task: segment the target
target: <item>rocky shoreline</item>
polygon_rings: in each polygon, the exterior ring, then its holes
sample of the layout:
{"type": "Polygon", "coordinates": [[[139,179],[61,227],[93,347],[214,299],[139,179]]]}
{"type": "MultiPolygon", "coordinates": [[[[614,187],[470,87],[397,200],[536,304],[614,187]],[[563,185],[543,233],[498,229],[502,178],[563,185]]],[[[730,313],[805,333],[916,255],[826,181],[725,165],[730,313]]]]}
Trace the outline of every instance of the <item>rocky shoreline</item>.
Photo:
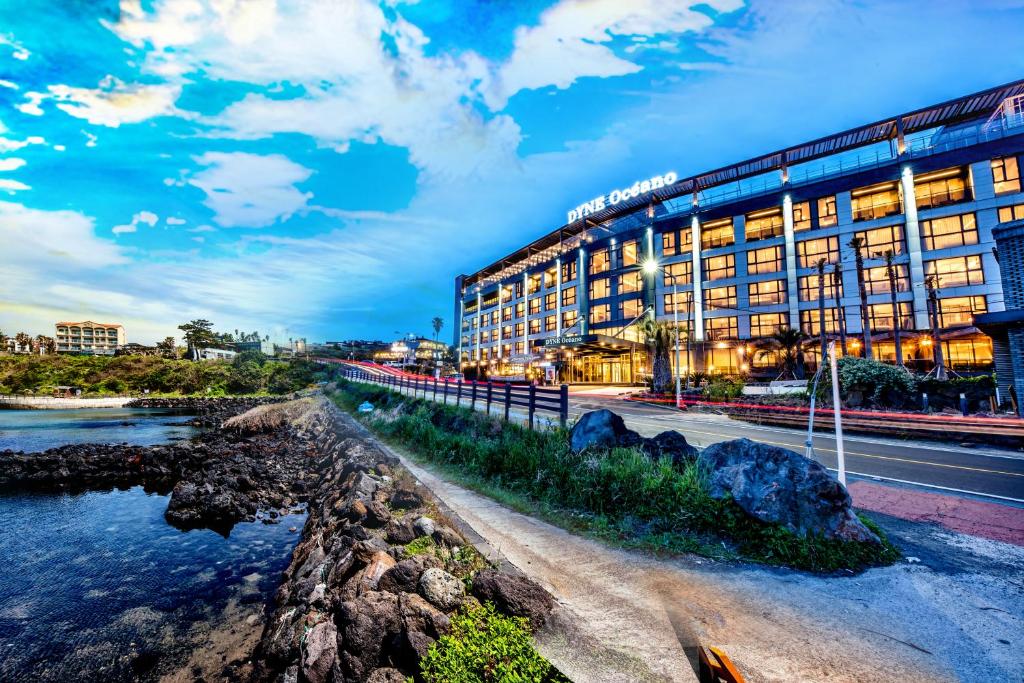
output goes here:
{"type": "Polygon", "coordinates": [[[197,416],[188,423],[194,426],[212,428],[217,427],[231,417],[258,406],[280,403],[295,398],[287,396],[269,396],[265,397],[223,397],[209,398],[187,397],[150,398],[134,399],[126,403],[124,407],[131,408],[159,409],[170,410],[183,414],[197,416]]]}

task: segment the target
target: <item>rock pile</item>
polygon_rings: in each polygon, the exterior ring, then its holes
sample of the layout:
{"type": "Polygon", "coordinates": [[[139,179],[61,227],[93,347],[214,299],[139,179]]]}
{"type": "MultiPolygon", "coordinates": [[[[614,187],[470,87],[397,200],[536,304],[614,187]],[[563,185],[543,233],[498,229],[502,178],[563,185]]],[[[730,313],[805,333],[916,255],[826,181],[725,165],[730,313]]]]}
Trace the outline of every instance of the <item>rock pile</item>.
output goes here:
{"type": "Polygon", "coordinates": [[[652,438],[644,438],[638,433],[627,428],[622,417],[607,409],[603,409],[583,414],[571,430],[570,437],[571,448],[578,453],[589,448],[638,447],[653,458],[667,457],[676,465],[682,465],[695,459],[697,455],[697,449],[687,443],[685,436],[676,431],[665,431],[652,438]]]}
{"type": "Polygon", "coordinates": [[[136,408],[165,409],[196,416],[189,424],[196,426],[214,428],[218,427],[228,418],[245,412],[255,407],[287,401],[290,397],[270,397],[228,397],[206,398],[190,397],[168,398],[143,398],[127,402],[125,407],[136,408]]]}

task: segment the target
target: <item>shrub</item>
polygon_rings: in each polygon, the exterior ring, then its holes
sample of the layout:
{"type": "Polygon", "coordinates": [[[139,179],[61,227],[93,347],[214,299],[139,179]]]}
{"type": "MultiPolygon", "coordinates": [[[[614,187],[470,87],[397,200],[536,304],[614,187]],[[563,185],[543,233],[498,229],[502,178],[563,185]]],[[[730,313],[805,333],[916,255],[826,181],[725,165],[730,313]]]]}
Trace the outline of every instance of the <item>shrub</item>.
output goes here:
{"type": "Polygon", "coordinates": [[[421,536],[406,545],[405,550],[406,555],[411,557],[432,552],[436,546],[433,540],[428,536],[421,536]]]}
{"type": "Polygon", "coordinates": [[[450,632],[431,645],[426,655],[420,662],[421,675],[429,683],[474,683],[489,682],[542,683],[548,679],[553,667],[534,649],[527,619],[519,617],[507,617],[497,612],[490,602],[482,606],[465,608],[452,617],[450,632]]]}
{"type": "MultiPolygon", "coordinates": [[[[848,356],[838,359],[838,373],[842,398],[845,404],[850,407],[866,405],[874,407],[893,408],[902,407],[913,402],[917,388],[917,380],[905,369],[870,359],[848,356]]],[[[829,374],[825,372],[821,386],[830,387],[829,374]]]]}
{"type": "Polygon", "coordinates": [[[716,377],[709,382],[703,389],[704,397],[713,401],[723,401],[732,400],[742,395],[745,384],[741,379],[736,379],[724,377],[716,377]]]}

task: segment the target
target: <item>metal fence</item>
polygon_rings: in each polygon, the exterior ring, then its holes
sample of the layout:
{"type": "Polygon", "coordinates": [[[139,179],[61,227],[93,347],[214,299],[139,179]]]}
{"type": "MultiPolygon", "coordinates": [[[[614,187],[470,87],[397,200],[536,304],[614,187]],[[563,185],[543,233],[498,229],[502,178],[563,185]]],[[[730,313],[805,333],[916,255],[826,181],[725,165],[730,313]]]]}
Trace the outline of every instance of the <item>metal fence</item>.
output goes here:
{"type": "Polygon", "coordinates": [[[343,375],[350,380],[376,384],[396,390],[447,404],[450,396],[456,406],[468,400],[471,408],[475,409],[479,403],[490,415],[493,407],[503,410],[503,419],[508,422],[512,407],[526,409],[530,429],[534,429],[536,413],[541,412],[557,414],[560,425],[565,428],[568,418],[568,386],[564,384],[557,388],[540,387],[533,385],[516,385],[504,383],[452,380],[407,375],[375,374],[349,367],[343,375]]]}

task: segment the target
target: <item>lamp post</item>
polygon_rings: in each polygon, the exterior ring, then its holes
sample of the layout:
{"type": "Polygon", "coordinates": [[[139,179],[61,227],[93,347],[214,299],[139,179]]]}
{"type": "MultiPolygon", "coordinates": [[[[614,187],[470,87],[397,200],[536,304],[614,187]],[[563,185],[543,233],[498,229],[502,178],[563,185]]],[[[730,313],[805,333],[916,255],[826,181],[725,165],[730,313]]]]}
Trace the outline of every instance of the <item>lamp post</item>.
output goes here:
{"type": "MultiPolygon", "coordinates": [[[[671,278],[672,288],[673,314],[673,321],[675,333],[674,341],[675,359],[675,404],[678,410],[681,405],[681,386],[680,369],[681,371],[679,336],[678,305],[678,293],[676,280],[677,276],[668,272],[653,259],[644,263],[644,271],[653,276],[660,270],[661,270],[665,276],[671,278]]],[[[655,320],[656,318],[656,303],[655,305],[655,320]]]]}

